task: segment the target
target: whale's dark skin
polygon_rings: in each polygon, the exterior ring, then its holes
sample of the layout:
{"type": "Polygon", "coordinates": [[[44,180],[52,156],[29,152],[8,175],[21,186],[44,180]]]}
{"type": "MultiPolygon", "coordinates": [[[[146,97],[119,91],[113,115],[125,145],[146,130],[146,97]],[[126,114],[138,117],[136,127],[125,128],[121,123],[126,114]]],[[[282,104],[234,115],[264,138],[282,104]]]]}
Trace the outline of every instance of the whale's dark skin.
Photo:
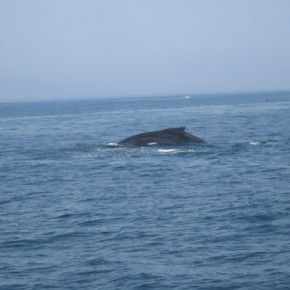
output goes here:
{"type": "Polygon", "coordinates": [[[185,131],[185,127],[178,128],[170,128],[158,131],[149,132],[135,135],[122,140],[117,144],[125,146],[146,146],[155,144],[160,145],[172,145],[192,143],[206,143],[204,140],[189,133],[185,131]]]}

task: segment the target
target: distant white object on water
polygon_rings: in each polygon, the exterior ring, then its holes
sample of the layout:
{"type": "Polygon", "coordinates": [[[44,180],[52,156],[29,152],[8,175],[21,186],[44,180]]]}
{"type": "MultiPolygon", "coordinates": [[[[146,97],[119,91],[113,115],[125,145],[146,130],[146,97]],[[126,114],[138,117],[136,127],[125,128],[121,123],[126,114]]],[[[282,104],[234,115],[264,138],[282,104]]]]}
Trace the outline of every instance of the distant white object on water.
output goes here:
{"type": "Polygon", "coordinates": [[[190,96],[184,96],[181,98],[186,99],[190,99],[192,97],[190,96]]]}
{"type": "Polygon", "coordinates": [[[249,143],[252,145],[257,145],[264,144],[267,142],[263,141],[254,140],[249,143]]]}

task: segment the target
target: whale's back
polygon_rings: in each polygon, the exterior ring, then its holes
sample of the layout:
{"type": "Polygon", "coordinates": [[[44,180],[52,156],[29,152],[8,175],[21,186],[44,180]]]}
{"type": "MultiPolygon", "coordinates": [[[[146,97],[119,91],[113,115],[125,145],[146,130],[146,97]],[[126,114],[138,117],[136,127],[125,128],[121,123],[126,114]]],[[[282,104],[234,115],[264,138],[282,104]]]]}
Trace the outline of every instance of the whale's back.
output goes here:
{"type": "Polygon", "coordinates": [[[204,140],[189,133],[185,131],[185,127],[181,127],[179,128],[170,128],[158,131],[155,131],[138,134],[127,138],[120,141],[118,144],[128,146],[146,146],[152,144],[167,145],[171,145],[189,143],[206,143],[204,140]]]}

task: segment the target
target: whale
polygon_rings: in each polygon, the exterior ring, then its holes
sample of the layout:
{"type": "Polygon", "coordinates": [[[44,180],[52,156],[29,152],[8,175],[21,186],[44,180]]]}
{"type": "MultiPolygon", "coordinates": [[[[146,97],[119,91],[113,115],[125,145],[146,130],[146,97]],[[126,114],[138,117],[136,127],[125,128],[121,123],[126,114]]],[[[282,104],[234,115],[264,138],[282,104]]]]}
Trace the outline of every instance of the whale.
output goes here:
{"type": "Polygon", "coordinates": [[[127,146],[139,146],[162,145],[175,145],[191,143],[207,143],[204,140],[187,132],[185,126],[177,128],[169,128],[157,131],[147,132],[131,136],[122,140],[118,142],[118,145],[127,146]]]}

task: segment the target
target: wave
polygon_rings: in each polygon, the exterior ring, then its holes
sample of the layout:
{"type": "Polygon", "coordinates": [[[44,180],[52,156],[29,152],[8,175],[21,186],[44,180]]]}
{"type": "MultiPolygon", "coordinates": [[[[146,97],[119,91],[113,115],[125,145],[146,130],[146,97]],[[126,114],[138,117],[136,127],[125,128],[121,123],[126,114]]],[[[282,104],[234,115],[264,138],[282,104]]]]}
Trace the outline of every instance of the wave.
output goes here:
{"type": "Polygon", "coordinates": [[[209,148],[205,148],[191,149],[190,148],[186,149],[177,149],[179,148],[166,149],[160,148],[162,149],[158,149],[157,151],[162,154],[172,155],[181,154],[187,154],[204,153],[208,153],[213,151],[209,148]]]}

